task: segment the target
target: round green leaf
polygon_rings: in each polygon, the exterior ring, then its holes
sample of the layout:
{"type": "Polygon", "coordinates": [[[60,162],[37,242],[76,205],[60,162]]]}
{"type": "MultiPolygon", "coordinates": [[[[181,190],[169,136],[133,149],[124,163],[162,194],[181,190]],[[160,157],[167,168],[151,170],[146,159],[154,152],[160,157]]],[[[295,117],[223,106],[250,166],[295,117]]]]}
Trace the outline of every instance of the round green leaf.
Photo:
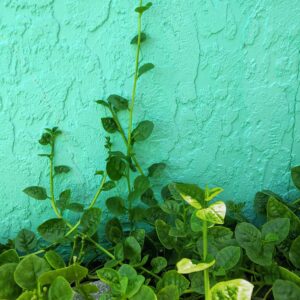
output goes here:
{"type": "Polygon", "coordinates": [[[39,226],[38,229],[39,234],[47,241],[51,243],[59,242],[63,242],[65,239],[65,235],[68,231],[69,228],[64,220],[60,218],[54,218],[49,220],[48,220],[39,226]]]}
{"type": "Polygon", "coordinates": [[[120,215],[124,214],[126,210],[125,206],[124,201],[121,197],[111,197],[106,200],[106,205],[110,212],[116,215],[120,215]]]}
{"type": "Polygon", "coordinates": [[[10,249],[6,251],[5,251],[0,254],[0,266],[5,264],[8,263],[19,263],[20,259],[18,254],[15,249],[10,249]]]}
{"type": "Polygon", "coordinates": [[[268,235],[272,234],[274,237],[273,241],[276,245],[281,243],[281,242],[285,240],[289,233],[290,225],[290,220],[287,218],[277,218],[269,221],[262,226],[262,237],[265,241],[268,235]]]}
{"type": "Polygon", "coordinates": [[[157,300],[157,298],[153,290],[149,287],[145,285],[143,285],[140,289],[134,296],[129,299],[134,300],[139,300],[143,299],[144,300],[157,300]]]}
{"type": "Polygon", "coordinates": [[[157,299],[160,300],[179,300],[179,293],[178,288],[174,285],[168,285],[160,290],[157,295],[157,299]]]}
{"type": "Polygon", "coordinates": [[[119,110],[124,110],[128,109],[128,100],[118,95],[110,95],[108,98],[108,103],[110,103],[116,110],[121,111],[119,110]]]}
{"type": "Polygon", "coordinates": [[[155,223],[155,227],[157,235],[160,241],[165,248],[170,250],[173,249],[176,242],[176,238],[169,236],[169,232],[171,228],[171,227],[162,220],[156,220],[155,223]]]}
{"type": "Polygon", "coordinates": [[[50,287],[48,295],[49,300],[72,300],[73,298],[73,291],[69,283],[64,277],[58,276],[53,282],[50,287]]]}
{"type": "Polygon", "coordinates": [[[16,249],[22,252],[26,252],[27,253],[32,250],[37,246],[37,240],[34,233],[31,231],[26,229],[22,229],[18,234],[15,241],[15,245],[16,249]]]}
{"type": "Polygon", "coordinates": [[[132,140],[135,141],[143,141],[147,139],[151,134],[154,128],[154,126],[153,122],[146,120],[145,121],[141,121],[137,126],[132,132],[132,140]]]}
{"type": "Polygon", "coordinates": [[[117,181],[121,179],[124,174],[126,168],[126,164],[120,157],[114,156],[107,161],[106,168],[107,173],[110,178],[111,179],[117,181]]]}

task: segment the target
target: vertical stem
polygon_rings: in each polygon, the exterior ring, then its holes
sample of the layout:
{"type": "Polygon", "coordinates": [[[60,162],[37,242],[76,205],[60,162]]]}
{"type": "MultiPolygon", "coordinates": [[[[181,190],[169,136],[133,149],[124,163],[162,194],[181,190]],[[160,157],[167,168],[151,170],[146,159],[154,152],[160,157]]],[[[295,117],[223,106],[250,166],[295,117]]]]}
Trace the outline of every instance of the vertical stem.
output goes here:
{"type": "MultiPolygon", "coordinates": [[[[203,260],[206,261],[208,252],[208,230],[207,221],[203,221],[203,260]]],[[[204,272],[204,280],[205,296],[205,300],[211,300],[210,286],[209,277],[209,269],[205,269],[204,272]]]]}
{"type": "Polygon", "coordinates": [[[55,141],[55,137],[53,137],[53,141],[52,139],[51,144],[50,163],[50,194],[51,204],[54,211],[58,218],[62,218],[62,217],[58,210],[56,206],[55,200],[54,189],[54,179],[53,170],[54,166],[53,165],[54,159],[55,141]]]}

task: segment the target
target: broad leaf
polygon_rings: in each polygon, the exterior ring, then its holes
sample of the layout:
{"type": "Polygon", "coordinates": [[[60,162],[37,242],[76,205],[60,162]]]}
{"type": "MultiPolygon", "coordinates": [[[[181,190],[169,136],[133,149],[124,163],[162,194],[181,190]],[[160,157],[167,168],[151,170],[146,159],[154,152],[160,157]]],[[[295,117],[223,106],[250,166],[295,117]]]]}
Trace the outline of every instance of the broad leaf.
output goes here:
{"type": "Polygon", "coordinates": [[[6,263],[0,267],[0,299],[14,300],[19,296],[22,291],[21,289],[16,283],[14,279],[14,273],[17,266],[17,263],[6,263]]]}
{"type": "Polygon", "coordinates": [[[38,186],[32,186],[24,189],[23,192],[28,195],[28,196],[37,200],[46,200],[48,198],[47,193],[45,188],[38,186]]]}
{"type": "Polygon", "coordinates": [[[139,300],[143,299],[144,300],[157,300],[157,298],[153,290],[149,287],[145,285],[143,285],[140,289],[134,296],[129,299],[134,300],[139,300]]]}
{"type": "Polygon", "coordinates": [[[145,121],[141,121],[137,126],[132,132],[132,138],[133,142],[136,141],[143,141],[147,139],[151,134],[154,128],[154,126],[153,122],[146,120],[145,121]]]}
{"type": "Polygon", "coordinates": [[[247,281],[243,279],[236,279],[232,280],[223,282],[220,282],[213,286],[211,290],[212,299],[215,300],[251,300],[252,291],[254,286],[250,283],[247,281]]]}
{"type": "Polygon", "coordinates": [[[64,220],[60,218],[56,218],[48,220],[39,226],[38,229],[39,234],[47,241],[51,243],[60,242],[66,241],[65,240],[65,235],[68,231],[69,228],[64,220]]]}
{"type": "Polygon", "coordinates": [[[68,282],[64,277],[60,276],[58,276],[53,282],[50,287],[48,296],[49,300],[72,300],[73,298],[73,291],[68,282]]]}
{"type": "Polygon", "coordinates": [[[212,261],[208,263],[204,262],[194,264],[190,259],[184,258],[183,258],[176,264],[178,272],[178,273],[183,274],[188,274],[205,270],[209,268],[215,264],[215,260],[212,260],[212,261]]]}
{"type": "Polygon", "coordinates": [[[100,223],[101,217],[101,209],[99,208],[93,207],[84,211],[80,221],[82,229],[82,231],[86,234],[90,236],[93,236],[97,231],[98,227],[100,223]]]}
{"type": "Polygon", "coordinates": [[[125,213],[126,209],[124,202],[124,200],[120,197],[111,197],[106,200],[106,205],[109,211],[114,214],[117,215],[121,215],[125,213]]]}
{"type": "Polygon", "coordinates": [[[106,169],[107,173],[110,178],[111,179],[117,181],[121,179],[124,174],[126,167],[126,163],[120,158],[116,156],[112,156],[108,161],[106,165],[106,169]]]}
{"type": "Polygon", "coordinates": [[[300,298],[300,287],[295,284],[295,283],[285,280],[277,279],[279,280],[276,280],[273,286],[272,290],[274,297],[275,300],[299,300],[300,298]]]}
{"type": "Polygon", "coordinates": [[[118,127],[116,122],[115,122],[113,118],[109,117],[104,117],[106,118],[101,118],[102,125],[105,131],[107,131],[109,133],[114,133],[118,131],[118,127]]]}
{"type": "Polygon", "coordinates": [[[151,260],[152,272],[155,273],[159,273],[164,269],[167,267],[168,263],[166,259],[166,258],[159,256],[157,257],[156,257],[151,260]]]}
{"type": "Polygon", "coordinates": [[[155,163],[151,165],[148,169],[148,175],[149,177],[153,177],[157,176],[158,172],[159,173],[166,168],[166,164],[164,163],[155,163]]]}
{"type": "Polygon", "coordinates": [[[7,263],[19,263],[20,259],[18,254],[15,249],[10,249],[5,251],[0,254],[0,266],[7,263]]]}
{"type": "Polygon", "coordinates": [[[237,241],[241,247],[247,249],[249,248],[260,249],[261,245],[261,232],[253,225],[249,223],[244,222],[237,225],[235,231],[235,236],[237,241]]]}
{"type": "Polygon", "coordinates": [[[200,219],[214,224],[223,224],[226,212],[226,206],[223,201],[218,201],[214,203],[207,208],[201,209],[196,212],[196,216],[200,219]]]}
{"type": "Polygon", "coordinates": [[[141,259],[141,247],[137,240],[132,236],[130,236],[126,238],[124,242],[124,256],[131,261],[135,262],[139,262],[141,259]]]}
{"type": "Polygon", "coordinates": [[[171,228],[171,227],[162,220],[156,220],[155,223],[155,227],[157,235],[160,241],[165,248],[170,250],[174,248],[176,242],[176,238],[169,236],[169,232],[171,228]]]}
{"type": "Polygon", "coordinates": [[[22,229],[18,234],[15,241],[15,245],[16,249],[22,252],[26,252],[27,253],[32,250],[37,246],[37,240],[34,233],[31,231],[27,229],[22,229]]]}
{"type": "Polygon", "coordinates": [[[236,266],[237,263],[239,262],[241,254],[241,250],[239,247],[233,246],[229,246],[224,248],[219,251],[216,257],[216,266],[217,268],[221,268],[227,271],[228,270],[229,270],[236,266]]]}
{"type": "Polygon", "coordinates": [[[38,279],[41,275],[50,270],[50,268],[48,264],[44,259],[32,254],[33,255],[26,256],[18,265],[15,271],[14,276],[15,280],[18,285],[24,289],[31,290],[35,289],[36,288],[38,279]]]}
{"type": "Polygon", "coordinates": [[[290,220],[287,218],[277,218],[272,220],[271,220],[266,223],[262,226],[262,238],[266,241],[268,241],[268,236],[270,238],[269,239],[273,239],[272,242],[277,245],[278,244],[285,240],[289,233],[290,225],[290,220]]]}
{"type": "Polygon", "coordinates": [[[44,256],[50,266],[54,269],[58,269],[63,268],[65,267],[65,263],[62,257],[56,252],[52,250],[46,252],[45,256],[44,256]]]}
{"type": "Polygon", "coordinates": [[[124,110],[128,109],[128,100],[118,95],[110,95],[108,98],[108,103],[109,103],[118,111],[124,110]]]}
{"type": "Polygon", "coordinates": [[[151,70],[155,67],[154,64],[150,63],[147,63],[143,65],[139,68],[138,73],[138,75],[139,77],[145,73],[151,70]]]}
{"type": "Polygon", "coordinates": [[[170,186],[172,186],[178,192],[182,198],[184,200],[190,205],[197,209],[201,209],[204,205],[205,192],[200,188],[197,185],[193,184],[176,183],[170,186]]]}
{"type": "Polygon", "coordinates": [[[300,190],[300,166],[296,166],[291,169],[291,174],[294,185],[300,190]]]}
{"type": "Polygon", "coordinates": [[[157,295],[157,299],[160,300],[179,300],[179,292],[177,286],[173,285],[168,285],[160,290],[157,295]]]}
{"type": "Polygon", "coordinates": [[[123,231],[122,226],[120,222],[117,218],[113,218],[107,222],[105,228],[105,232],[107,240],[111,242],[116,244],[122,239],[123,235],[123,231]]]}

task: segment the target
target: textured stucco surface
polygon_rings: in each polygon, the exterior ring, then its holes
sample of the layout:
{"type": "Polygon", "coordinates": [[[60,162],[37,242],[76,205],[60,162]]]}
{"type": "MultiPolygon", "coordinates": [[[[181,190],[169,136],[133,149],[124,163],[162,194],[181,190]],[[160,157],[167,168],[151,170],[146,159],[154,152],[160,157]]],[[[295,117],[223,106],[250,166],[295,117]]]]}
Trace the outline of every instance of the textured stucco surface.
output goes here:
{"type": "MultiPolygon", "coordinates": [[[[153,62],[157,68],[140,80],[135,117],[135,121],[146,118],[154,121],[156,126],[152,137],[137,149],[138,157],[147,166],[154,162],[164,161],[169,165],[163,176],[163,181],[180,180],[221,186],[225,188],[224,198],[247,202],[250,208],[255,191],[266,188],[285,195],[292,190],[289,177],[290,165],[300,164],[300,78],[299,73],[300,51],[300,0],[153,0],[153,8],[144,17],[145,30],[150,37],[142,49],[143,62],[153,62]]],[[[93,172],[104,165],[104,134],[100,127],[100,116],[104,114],[102,108],[94,104],[94,100],[116,93],[129,98],[132,81],[134,49],[128,42],[136,32],[136,16],[133,10],[137,1],[120,0],[0,0],[0,7],[0,192],[1,208],[0,212],[1,240],[11,237],[22,227],[33,228],[51,214],[48,203],[31,201],[21,192],[24,187],[37,184],[46,185],[47,165],[45,159],[36,156],[44,150],[36,143],[44,127],[58,125],[65,131],[60,140],[58,162],[70,165],[73,171],[64,178],[59,187],[72,187],[75,200],[85,202],[93,195],[98,183],[93,172]]]]}

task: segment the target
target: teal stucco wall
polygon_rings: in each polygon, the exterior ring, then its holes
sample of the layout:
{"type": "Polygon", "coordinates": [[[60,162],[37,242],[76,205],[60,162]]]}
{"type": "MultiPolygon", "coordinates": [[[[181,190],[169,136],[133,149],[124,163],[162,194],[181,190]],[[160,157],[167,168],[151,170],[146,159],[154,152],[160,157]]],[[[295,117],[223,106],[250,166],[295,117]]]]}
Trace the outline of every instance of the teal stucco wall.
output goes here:
{"type": "MultiPolygon", "coordinates": [[[[223,198],[248,202],[249,211],[256,191],[266,187],[287,196],[292,190],[289,174],[290,166],[300,163],[300,93],[299,89],[300,35],[300,0],[153,0],[153,8],[144,16],[144,27],[149,37],[142,50],[143,62],[153,62],[157,67],[141,79],[138,90],[135,122],[145,118],[154,121],[156,126],[152,137],[144,144],[137,147],[138,157],[145,167],[154,162],[165,162],[169,165],[162,177],[163,183],[178,180],[221,186],[225,189],[223,198]]],[[[75,200],[85,203],[94,193],[98,183],[93,171],[104,166],[104,133],[100,125],[100,118],[104,113],[101,107],[94,104],[94,100],[116,93],[129,98],[132,82],[134,47],[128,43],[136,31],[136,14],[132,11],[138,1],[119,0],[0,0],[0,198],[1,202],[0,219],[2,240],[13,237],[21,227],[33,228],[52,214],[48,203],[31,200],[22,193],[23,188],[34,184],[47,185],[47,160],[36,156],[43,151],[37,141],[44,127],[58,125],[65,131],[60,140],[58,162],[70,165],[73,171],[59,184],[59,188],[72,187],[75,200]]]]}

